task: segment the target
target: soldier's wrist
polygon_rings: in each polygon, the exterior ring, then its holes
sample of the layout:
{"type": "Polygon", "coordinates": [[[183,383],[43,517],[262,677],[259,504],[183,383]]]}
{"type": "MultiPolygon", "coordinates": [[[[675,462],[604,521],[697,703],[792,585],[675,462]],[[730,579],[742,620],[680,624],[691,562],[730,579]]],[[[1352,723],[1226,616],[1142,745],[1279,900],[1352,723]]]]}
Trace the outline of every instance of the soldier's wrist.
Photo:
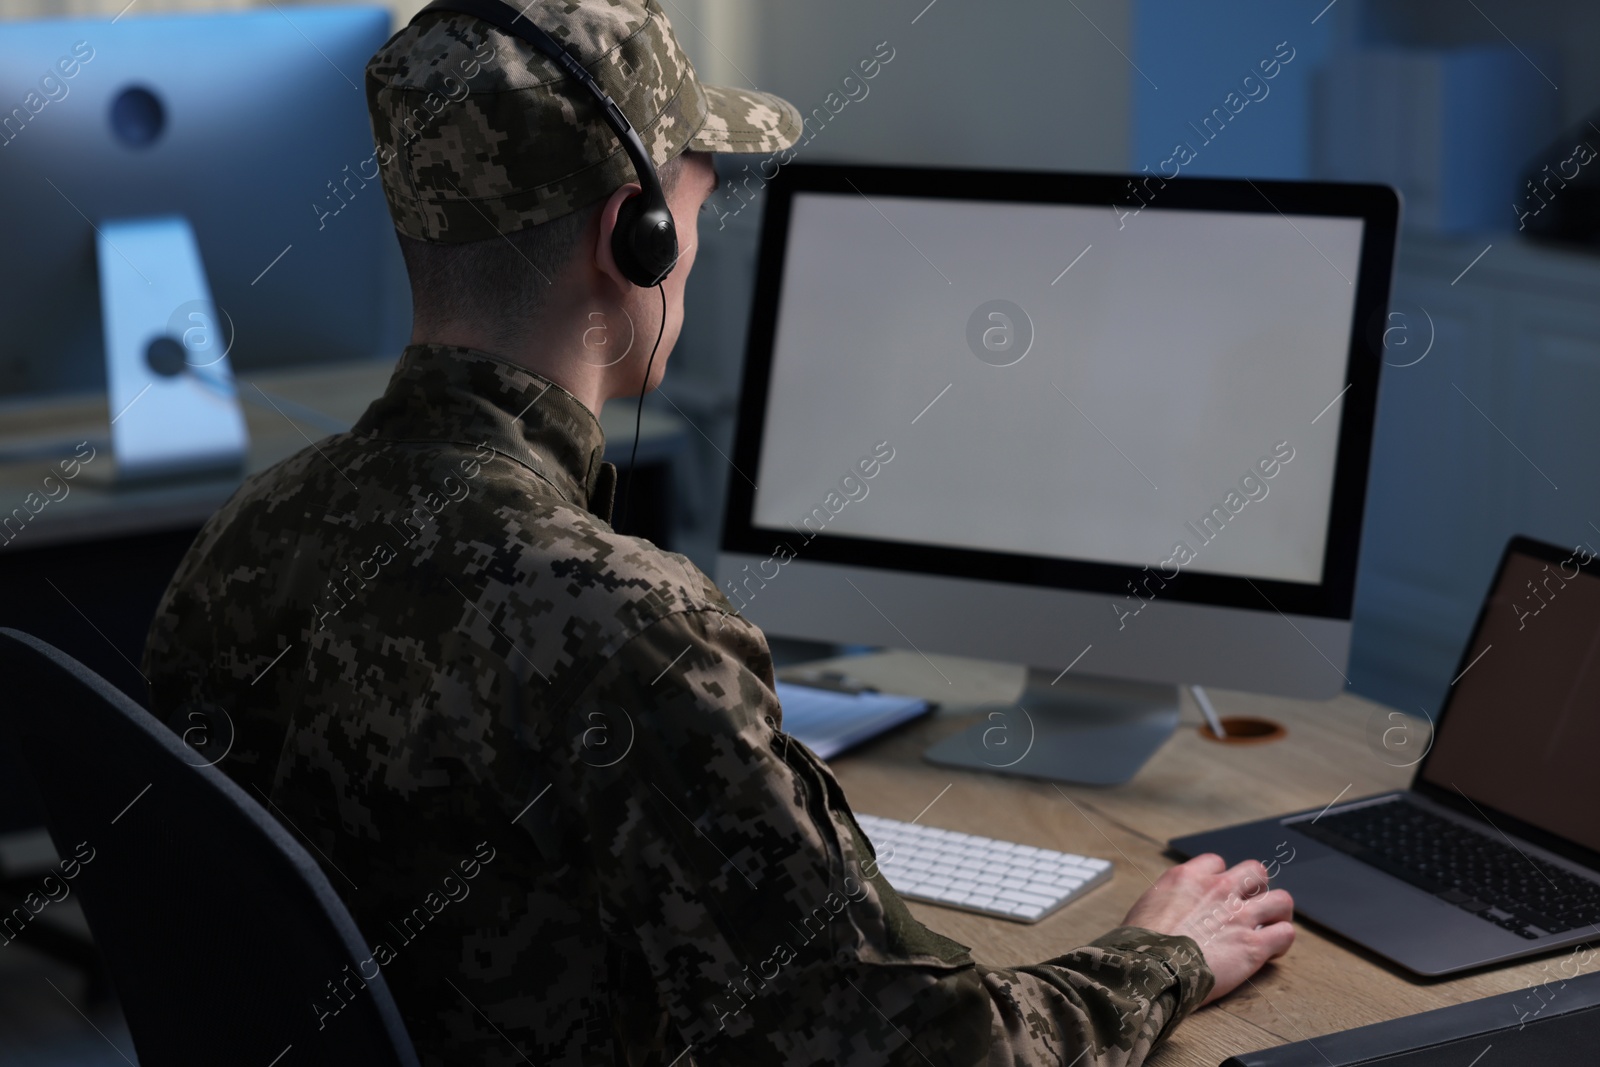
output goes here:
{"type": "Polygon", "coordinates": [[[1114,929],[1096,940],[1091,945],[1131,954],[1148,961],[1143,977],[1145,993],[1153,1003],[1169,992],[1172,996],[1171,1009],[1166,1028],[1189,1014],[1202,1003],[1215,984],[1215,978],[1198,944],[1189,936],[1162,934],[1141,927],[1125,926],[1114,929]]]}

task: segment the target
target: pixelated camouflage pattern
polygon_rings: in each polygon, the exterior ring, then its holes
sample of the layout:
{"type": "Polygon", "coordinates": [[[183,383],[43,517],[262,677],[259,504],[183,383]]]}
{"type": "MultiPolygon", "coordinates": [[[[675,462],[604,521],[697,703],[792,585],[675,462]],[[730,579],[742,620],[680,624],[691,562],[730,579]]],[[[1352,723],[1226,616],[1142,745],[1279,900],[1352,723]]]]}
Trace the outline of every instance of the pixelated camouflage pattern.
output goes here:
{"type": "MultiPolygon", "coordinates": [[[[806,746],[784,734],[766,641],[686,558],[612,530],[607,521],[615,480],[597,420],[577,399],[541,377],[482,352],[422,344],[405,350],[386,391],[354,426],[247,480],[205,527],[173,578],[151,630],[144,661],[156,714],[180,730],[194,707],[221,709],[234,728],[222,767],[307,842],[355,917],[397,1002],[424,1064],[814,1065],[1133,1065],[1209,992],[1213,981],[1193,941],[1126,927],[1046,963],[1012,970],[976,965],[965,947],[919,924],[883,877],[833,774],[806,746]]],[[[307,991],[307,1009],[320,1017],[361,992],[353,972],[342,987],[307,991]]]]}
{"type": "MultiPolygon", "coordinates": [[[[426,14],[395,34],[374,56],[366,68],[366,91],[383,187],[397,228],[412,238],[443,243],[481,241],[558,218],[593,204],[636,177],[630,161],[591,97],[550,61],[526,43],[466,14],[426,14]]],[[[684,151],[772,152],[794,145],[803,129],[798,110],[777,97],[755,91],[702,86],[657,0],[569,0],[534,3],[527,15],[578,57],[629,118],[658,166],[684,151]]]]}

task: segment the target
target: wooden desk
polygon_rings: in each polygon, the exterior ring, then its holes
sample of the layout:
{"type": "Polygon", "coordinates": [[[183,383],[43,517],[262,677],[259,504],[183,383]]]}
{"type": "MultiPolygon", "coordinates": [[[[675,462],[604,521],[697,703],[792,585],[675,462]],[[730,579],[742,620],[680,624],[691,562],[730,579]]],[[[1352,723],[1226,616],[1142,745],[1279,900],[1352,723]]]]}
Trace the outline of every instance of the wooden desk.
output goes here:
{"type": "MultiPolygon", "coordinates": [[[[240,377],[239,392],[250,438],[249,456],[244,473],[129,486],[111,485],[110,415],[104,394],[0,402],[0,517],[8,514],[40,486],[59,460],[70,458],[78,441],[91,440],[97,452],[61,500],[46,504],[14,541],[19,548],[199,525],[227,500],[244,476],[267,468],[327,435],[347,429],[385,389],[396,360],[387,359],[322,368],[282,370],[240,377]]],[[[639,462],[641,467],[666,463],[688,442],[689,428],[679,417],[645,409],[640,430],[639,462]]],[[[617,401],[603,409],[601,421],[607,440],[606,459],[626,467],[634,432],[633,405],[617,401]]]]}
{"type": "MultiPolygon", "coordinates": [[[[1120,923],[1128,908],[1172,860],[1163,855],[1166,841],[1178,836],[1408,785],[1411,771],[1390,766],[1366,739],[1374,717],[1384,718],[1392,710],[1348,694],[1322,704],[1210,689],[1219,714],[1270,718],[1288,727],[1287,739],[1257,746],[1225,746],[1199,737],[1200,713],[1185,690],[1180,731],[1128,785],[1110,788],[1076,787],[936,767],[920,759],[926,746],[978,719],[983,703],[1009,703],[1022,691],[1023,669],[944,656],[923,657],[913,652],[891,652],[824,663],[884,690],[923,696],[943,705],[935,715],[835,760],[832,765],[855,810],[902,820],[920,818],[922,824],[1112,859],[1113,881],[1036,925],[1028,926],[913,902],[909,908],[927,925],[972,947],[975,958],[995,966],[1032,964],[1086,942],[1120,923]]],[[[1221,1001],[1198,1012],[1148,1061],[1157,1067],[1213,1067],[1233,1055],[1557,980],[1570,949],[1518,964],[1454,979],[1413,980],[1308,924],[1297,923],[1298,937],[1288,956],[1221,1001]]],[[[779,671],[793,681],[819,663],[779,671]]]]}

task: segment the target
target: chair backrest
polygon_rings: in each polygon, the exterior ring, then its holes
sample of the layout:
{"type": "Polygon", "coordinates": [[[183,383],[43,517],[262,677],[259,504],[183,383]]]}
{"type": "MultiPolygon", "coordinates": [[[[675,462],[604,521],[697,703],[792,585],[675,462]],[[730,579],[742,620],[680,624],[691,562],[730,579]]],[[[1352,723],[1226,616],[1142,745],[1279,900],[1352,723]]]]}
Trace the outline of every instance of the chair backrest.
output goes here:
{"type": "Polygon", "coordinates": [[[386,984],[351,917],[312,857],[262,806],[127,696],[56,648],[15,630],[0,629],[0,740],[20,755],[38,787],[62,866],[40,890],[38,904],[61,894],[63,885],[79,897],[117,992],[141,1062],[154,1065],[276,1064],[280,1067],[326,1063],[416,1067],[417,1058],[386,984]]]}

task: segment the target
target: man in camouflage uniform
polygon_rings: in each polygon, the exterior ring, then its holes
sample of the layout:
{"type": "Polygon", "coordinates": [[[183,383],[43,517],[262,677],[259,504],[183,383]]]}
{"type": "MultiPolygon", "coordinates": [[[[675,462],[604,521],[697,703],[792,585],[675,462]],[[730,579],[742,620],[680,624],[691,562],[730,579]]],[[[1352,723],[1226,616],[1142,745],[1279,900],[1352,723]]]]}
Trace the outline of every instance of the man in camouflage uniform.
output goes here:
{"type": "MultiPolygon", "coordinates": [[[[884,878],[830,770],[783,733],[766,641],[689,561],[609,526],[616,479],[596,416],[603,402],[656,383],[677,333],[700,207],[715,187],[709,152],[783,152],[802,130],[796,109],[770,95],[700,86],[656,0],[569,0],[537,4],[529,15],[574,51],[631,118],[662,171],[685,254],[658,294],[629,286],[610,259],[609,234],[635,175],[589,99],[525,44],[465,15],[427,14],[395,35],[368,65],[367,88],[386,193],[412,275],[417,326],[386,391],[354,426],[247,480],[202,532],[172,581],[151,631],[144,664],[156,713],[180,729],[197,714],[233,724],[223,769],[307,840],[373,946],[359,976],[384,975],[425,1064],[1136,1064],[1199,1003],[1236,985],[1292,939],[1287,895],[1247,887],[1259,864],[1226,871],[1214,856],[1171,869],[1115,932],[1030,968],[978,966],[964,947],[920,925],[884,878]],[[625,359],[594,358],[593,316],[631,319],[640,344],[625,359]],[[1178,931],[1220,914],[1204,949],[1178,931]],[[655,375],[645,371],[643,341],[663,334],[655,375]]],[[[324,1026],[361,992],[361,977],[346,971],[307,1002],[324,1026]]]]}

